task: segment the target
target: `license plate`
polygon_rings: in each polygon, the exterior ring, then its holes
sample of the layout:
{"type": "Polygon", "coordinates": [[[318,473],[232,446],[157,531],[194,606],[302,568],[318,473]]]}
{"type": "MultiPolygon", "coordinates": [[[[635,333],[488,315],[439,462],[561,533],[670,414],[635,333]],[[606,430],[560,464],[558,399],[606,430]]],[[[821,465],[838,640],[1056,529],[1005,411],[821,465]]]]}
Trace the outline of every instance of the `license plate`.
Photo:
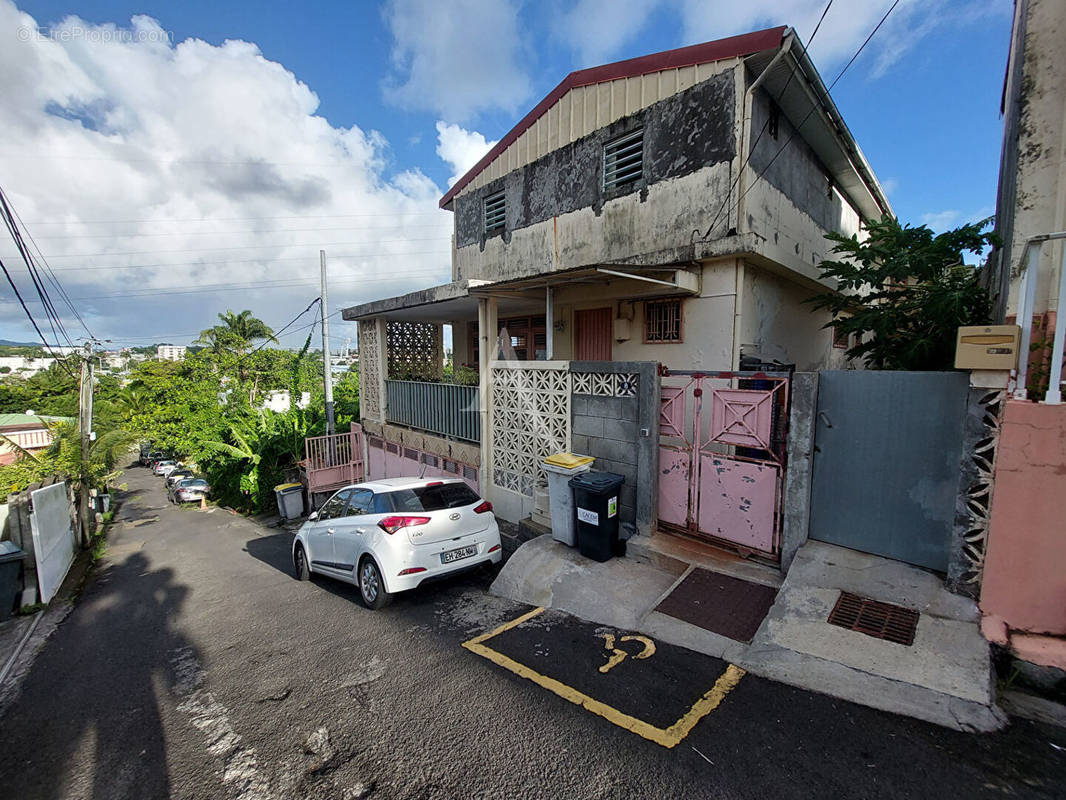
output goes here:
{"type": "Polygon", "coordinates": [[[447,564],[476,555],[478,550],[477,546],[469,546],[442,553],[440,557],[442,564],[447,564]]]}

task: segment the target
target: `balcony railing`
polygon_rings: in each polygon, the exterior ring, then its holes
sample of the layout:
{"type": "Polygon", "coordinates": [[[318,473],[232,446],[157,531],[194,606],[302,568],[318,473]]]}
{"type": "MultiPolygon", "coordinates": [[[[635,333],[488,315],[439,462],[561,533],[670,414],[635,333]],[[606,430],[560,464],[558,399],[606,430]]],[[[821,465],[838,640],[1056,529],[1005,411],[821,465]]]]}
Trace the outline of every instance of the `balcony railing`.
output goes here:
{"type": "Polygon", "coordinates": [[[478,387],[449,384],[398,380],[387,380],[387,421],[420,430],[469,442],[480,442],[480,421],[478,387]]]}
{"type": "Polygon", "coordinates": [[[362,427],[353,423],[350,432],[309,438],[305,439],[305,458],[302,462],[307,474],[308,490],[312,492],[324,491],[364,480],[365,472],[363,458],[362,427]]]}

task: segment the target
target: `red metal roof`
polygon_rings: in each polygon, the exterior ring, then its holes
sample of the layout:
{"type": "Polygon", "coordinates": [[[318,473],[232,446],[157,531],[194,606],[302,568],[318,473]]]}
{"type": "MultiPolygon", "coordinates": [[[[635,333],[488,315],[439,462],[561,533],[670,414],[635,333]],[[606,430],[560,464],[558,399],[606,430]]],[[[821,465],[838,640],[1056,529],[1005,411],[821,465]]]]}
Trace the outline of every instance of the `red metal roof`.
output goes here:
{"type": "Polygon", "coordinates": [[[565,94],[574,88],[662,71],[744,56],[781,46],[787,25],[647,55],[572,72],[542,100],[442,197],[439,205],[443,208],[484,169],[565,94]]]}

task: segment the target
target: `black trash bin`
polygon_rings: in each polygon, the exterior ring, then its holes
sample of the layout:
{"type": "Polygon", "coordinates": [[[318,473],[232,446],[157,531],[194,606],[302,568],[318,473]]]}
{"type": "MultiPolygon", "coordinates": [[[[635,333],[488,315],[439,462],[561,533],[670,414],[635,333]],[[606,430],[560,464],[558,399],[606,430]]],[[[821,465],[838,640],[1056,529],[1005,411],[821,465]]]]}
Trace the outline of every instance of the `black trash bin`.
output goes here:
{"type": "Polygon", "coordinates": [[[12,615],[19,597],[19,578],[22,562],[26,553],[10,541],[2,541],[0,545],[0,621],[8,619],[12,615]]]}
{"type": "Polygon", "coordinates": [[[588,472],[572,478],[569,483],[574,495],[577,546],[582,555],[600,562],[606,561],[619,551],[619,519],[618,515],[619,489],[624,482],[624,475],[606,472],[588,472]]]}

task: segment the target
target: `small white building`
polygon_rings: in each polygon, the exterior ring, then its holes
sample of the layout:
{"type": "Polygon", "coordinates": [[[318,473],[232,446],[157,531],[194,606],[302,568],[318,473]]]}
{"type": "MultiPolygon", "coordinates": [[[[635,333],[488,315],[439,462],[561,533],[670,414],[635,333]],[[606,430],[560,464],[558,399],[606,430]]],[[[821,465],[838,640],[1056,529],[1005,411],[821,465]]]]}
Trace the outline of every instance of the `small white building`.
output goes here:
{"type": "Polygon", "coordinates": [[[157,348],[157,359],[161,360],[180,361],[184,360],[186,352],[186,346],[160,345],[157,348]]]}
{"type": "Polygon", "coordinates": [[[0,373],[16,375],[27,377],[46,370],[57,361],[52,358],[37,358],[17,356],[0,357],[0,373]]]}

